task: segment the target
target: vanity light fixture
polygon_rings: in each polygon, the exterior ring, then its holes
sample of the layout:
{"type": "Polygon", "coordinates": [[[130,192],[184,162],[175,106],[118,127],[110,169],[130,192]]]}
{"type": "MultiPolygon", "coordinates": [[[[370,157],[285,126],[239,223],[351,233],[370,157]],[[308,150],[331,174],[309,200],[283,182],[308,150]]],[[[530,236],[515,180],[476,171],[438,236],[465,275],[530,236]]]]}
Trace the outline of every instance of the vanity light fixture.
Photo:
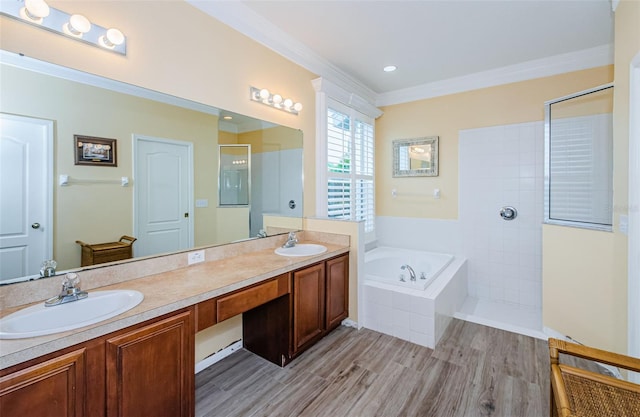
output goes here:
{"type": "Polygon", "coordinates": [[[91,23],[87,17],[79,14],[70,14],[49,6],[45,0],[10,0],[0,2],[0,14],[13,18],[19,21],[33,25],[64,36],[73,39],[124,55],[126,55],[126,38],[120,30],[113,28],[107,28],[91,23]]]}
{"type": "Polygon", "coordinates": [[[280,110],[293,114],[298,115],[304,106],[300,103],[296,102],[289,98],[284,98],[279,94],[273,94],[267,89],[259,89],[255,87],[250,87],[250,99],[280,110]]]}

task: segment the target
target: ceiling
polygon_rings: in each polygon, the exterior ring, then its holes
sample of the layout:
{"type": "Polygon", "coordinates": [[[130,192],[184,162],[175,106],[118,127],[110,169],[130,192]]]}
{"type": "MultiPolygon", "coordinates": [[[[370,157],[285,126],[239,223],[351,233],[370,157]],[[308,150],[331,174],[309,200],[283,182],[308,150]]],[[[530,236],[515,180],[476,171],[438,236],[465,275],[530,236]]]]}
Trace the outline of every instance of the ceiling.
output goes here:
{"type": "Polygon", "coordinates": [[[226,1],[187,0],[201,9],[321,76],[359,84],[361,94],[370,98],[444,81],[531,62],[542,65],[551,57],[587,51],[599,51],[603,48],[611,48],[613,41],[613,15],[610,0],[545,0],[541,1],[511,0],[492,1],[480,0],[412,1],[404,0],[376,1],[260,0],[226,1]],[[385,65],[396,65],[399,69],[388,74],[383,71],[385,65]]]}

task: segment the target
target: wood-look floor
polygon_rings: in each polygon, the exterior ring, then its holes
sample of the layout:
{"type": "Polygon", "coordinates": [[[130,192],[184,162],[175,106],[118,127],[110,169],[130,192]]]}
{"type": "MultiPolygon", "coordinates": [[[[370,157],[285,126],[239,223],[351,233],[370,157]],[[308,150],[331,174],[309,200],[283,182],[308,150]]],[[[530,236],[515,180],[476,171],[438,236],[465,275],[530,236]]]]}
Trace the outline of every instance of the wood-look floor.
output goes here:
{"type": "Polygon", "coordinates": [[[286,367],[281,368],[245,350],[240,350],[196,375],[196,416],[320,416],[343,417],[371,416],[482,417],[544,417],[549,415],[549,363],[547,342],[540,340],[455,319],[434,351],[372,330],[340,327],[286,367]]]}

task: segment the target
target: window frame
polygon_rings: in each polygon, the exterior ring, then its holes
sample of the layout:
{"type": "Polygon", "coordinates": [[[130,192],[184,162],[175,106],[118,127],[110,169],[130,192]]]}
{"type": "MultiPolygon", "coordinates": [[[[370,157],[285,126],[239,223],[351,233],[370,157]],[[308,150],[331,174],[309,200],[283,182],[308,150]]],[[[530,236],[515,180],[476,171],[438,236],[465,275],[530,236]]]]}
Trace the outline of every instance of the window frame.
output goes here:
{"type": "MultiPolygon", "coordinates": [[[[357,109],[343,103],[339,100],[318,91],[316,104],[317,108],[317,129],[316,154],[317,158],[316,173],[316,210],[319,216],[328,218],[328,180],[330,176],[328,166],[328,112],[330,108],[349,116],[351,131],[355,135],[356,121],[370,124],[372,131],[372,162],[373,166],[370,178],[372,182],[372,191],[371,195],[373,208],[371,231],[365,231],[365,244],[376,240],[375,187],[376,183],[375,156],[375,116],[368,115],[357,109]]],[[[354,171],[350,176],[353,193],[357,188],[357,184],[363,177],[354,171]]],[[[342,219],[332,218],[333,220],[358,221],[355,216],[356,210],[352,210],[350,219],[342,219]]],[[[351,207],[355,206],[356,199],[353,195],[350,199],[351,207]]],[[[352,160],[352,167],[355,171],[356,163],[352,160]]],[[[355,144],[355,136],[352,142],[355,144]]]]}
{"type": "MultiPolygon", "coordinates": [[[[578,92],[548,101],[544,103],[545,120],[544,129],[545,141],[544,146],[544,224],[564,226],[584,229],[613,232],[614,213],[613,212],[613,194],[610,202],[612,206],[611,213],[610,224],[590,222],[575,220],[559,219],[551,217],[551,167],[551,105],[605,90],[615,87],[613,83],[609,83],[578,92]]],[[[613,169],[613,152],[611,155],[610,169],[613,169]]],[[[610,188],[613,190],[613,183],[610,188]]]]}

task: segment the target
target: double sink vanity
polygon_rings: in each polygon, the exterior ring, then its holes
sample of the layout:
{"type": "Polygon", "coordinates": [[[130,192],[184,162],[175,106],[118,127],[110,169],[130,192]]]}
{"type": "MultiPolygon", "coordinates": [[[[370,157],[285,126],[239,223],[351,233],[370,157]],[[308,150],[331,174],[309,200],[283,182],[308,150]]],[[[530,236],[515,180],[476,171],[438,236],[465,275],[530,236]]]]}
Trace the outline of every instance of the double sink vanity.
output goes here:
{"type": "MultiPolygon", "coordinates": [[[[125,312],[76,329],[32,337],[0,340],[0,413],[4,416],[193,416],[195,407],[194,369],[195,355],[195,333],[242,313],[243,347],[283,367],[337,326],[348,316],[349,260],[349,239],[345,236],[302,231],[304,243],[294,246],[285,254],[276,254],[286,237],[278,236],[205,249],[205,262],[187,266],[185,253],[96,268],[80,272],[83,288],[89,292],[89,298],[68,305],[86,303],[96,294],[94,303],[100,304],[98,297],[110,294],[143,294],[143,299],[125,312]]],[[[37,287],[40,283],[34,280],[3,291],[1,317],[41,305],[41,300],[33,307],[18,305],[7,306],[9,296],[26,299],[24,292],[37,287]]],[[[63,306],[49,307],[52,317],[57,309],[63,306]]],[[[41,284],[51,288],[51,283],[41,284]]]]}

